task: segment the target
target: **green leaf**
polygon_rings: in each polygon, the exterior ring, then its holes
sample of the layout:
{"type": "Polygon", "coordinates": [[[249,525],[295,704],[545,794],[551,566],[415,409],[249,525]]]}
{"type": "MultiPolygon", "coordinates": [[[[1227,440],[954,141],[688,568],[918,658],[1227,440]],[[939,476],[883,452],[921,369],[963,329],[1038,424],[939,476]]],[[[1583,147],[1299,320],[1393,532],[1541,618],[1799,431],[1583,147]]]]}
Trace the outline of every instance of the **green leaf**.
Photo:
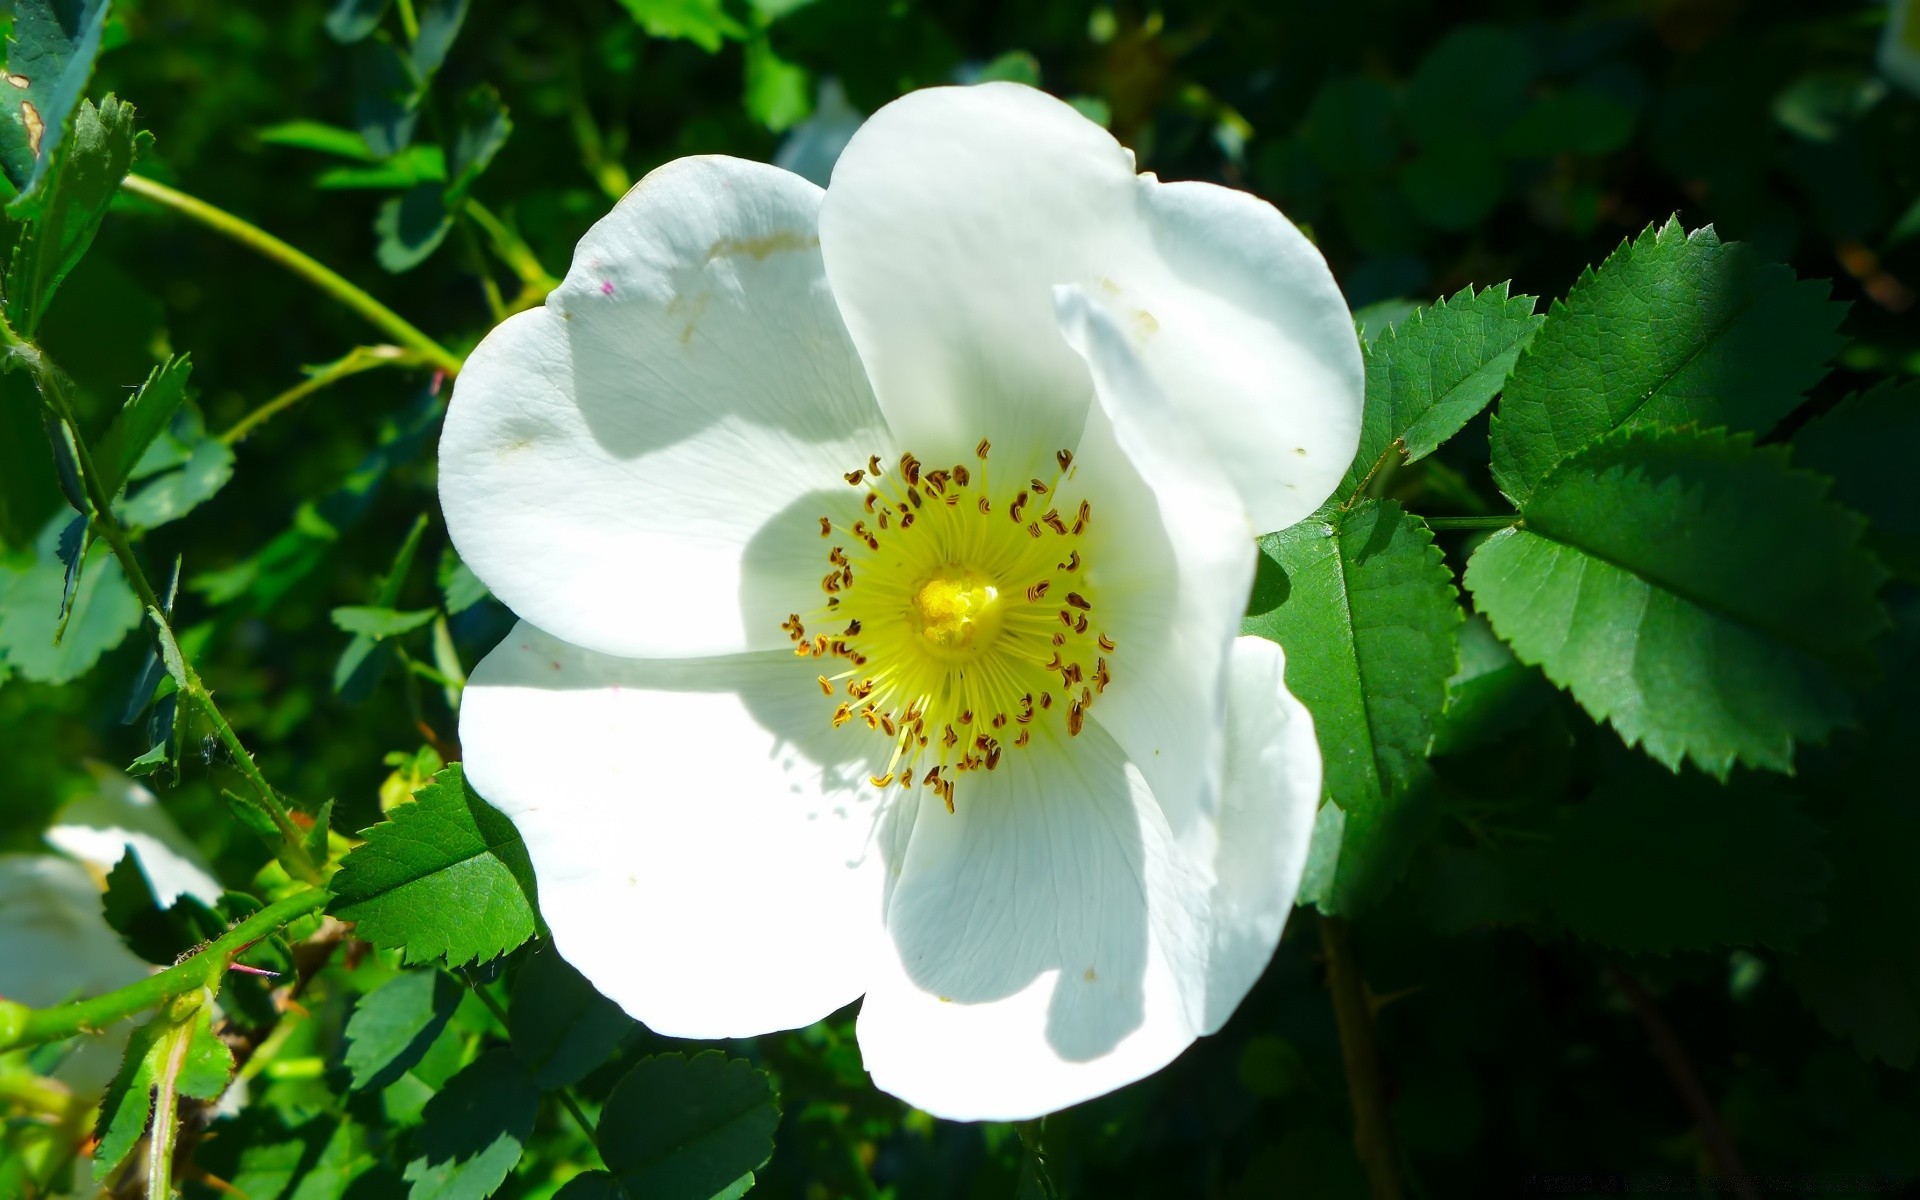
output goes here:
{"type": "Polygon", "coordinates": [[[46,200],[45,183],[52,177],[54,160],[63,150],[70,122],[84,94],[98,53],[109,7],[108,0],[15,0],[0,113],[0,160],[20,194],[9,203],[9,214],[19,220],[38,216],[46,200]]]}
{"type": "Polygon", "coordinates": [[[458,206],[473,183],[487,168],[506,143],[513,129],[513,123],[497,91],[489,85],[482,85],[467,92],[460,102],[453,141],[447,155],[447,174],[450,179],[446,195],[446,204],[449,210],[458,206]]]}
{"type": "Polygon", "coordinates": [[[146,530],[156,528],[181,518],[217,494],[232,478],[235,461],[234,453],[228,445],[217,438],[207,438],[197,443],[186,463],[146,484],[128,499],[121,511],[122,520],[132,528],[146,530]]]}
{"type": "Polygon", "coordinates": [[[616,1179],[608,1172],[595,1170],[582,1173],[572,1179],[555,1195],[554,1200],[629,1200],[616,1179]]]}
{"type": "Polygon", "coordinates": [[[170,908],[161,908],[136,853],[126,852],[108,873],[107,888],[103,898],[103,914],[108,925],[123,937],[131,951],[151,963],[171,966],[183,952],[225,933],[225,925],[207,906],[191,896],[181,893],[170,908]]]}
{"type": "Polygon", "coordinates": [[[1483,616],[1474,614],[1459,628],[1459,668],[1448,682],[1447,703],[1434,732],[1433,753],[1438,755],[1455,753],[1492,742],[1528,723],[1551,694],[1551,687],[1537,669],[1521,663],[1495,635],[1483,616]]]}
{"type": "Polygon", "coordinates": [[[1553,917],[1573,935],[1631,953],[1658,953],[1732,945],[1788,947],[1824,922],[1820,896],[1832,874],[1819,850],[1821,832],[1786,795],[1756,787],[1704,787],[1656,777],[1605,786],[1566,813],[1552,840],[1528,862],[1553,917]]]}
{"type": "Polygon", "coordinates": [[[379,159],[387,159],[408,150],[418,118],[421,98],[409,61],[384,34],[375,34],[356,45],[351,62],[351,75],[354,123],[371,154],[379,159]]]}
{"type": "Polygon", "coordinates": [[[1429,815],[1424,760],[1457,658],[1455,633],[1463,618],[1450,573],[1425,524],[1390,501],[1371,500],[1326,520],[1310,519],[1261,540],[1263,559],[1245,632],[1273,639],[1286,651],[1286,684],[1311,712],[1325,762],[1325,795],[1304,897],[1328,912],[1348,912],[1377,898],[1399,873],[1429,815]]]}
{"type": "Polygon", "coordinates": [[[520,1062],[507,1050],[495,1049],[461,1070],[426,1104],[423,1123],[414,1141],[422,1156],[409,1163],[404,1176],[412,1185],[410,1200],[483,1200],[499,1187],[518,1160],[535,1120],[540,1093],[520,1062]]]}
{"type": "Polygon", "coordinates": [[[373,33],[391,5],[392,0],[335,0],[325,20],[325,26],[331,38],[342,43],[358,42],[373,33]]]}
{"type": "Polygon", "coordinates": [[[211,1004],[201,1003],[177,1025],[164,1011],[133,1031],[120,1068],[103,1099],[96,1128],[98,1142],[93,1161],[93,1179],[104,1182],[115,1172],[145,1131],[153,1112],[153,1089],[177,1036],[188,1039],[176,1078],[177,1094],[203,1100],[216,1099],[225,1089],[235,1069],[231,1051],[210,1029],[211,1004]]]}
{"type": "MultiPolygon", "coordinates": [[[[354,1181],[376,1168],[367,1129],[348,1118],[326,1114],[289,1126],[304,1113],[284,1113],[270,1105],[257,1104],[218,1124],[219,1134],[200,1143],[194,1150],[194,1164],[231,1185],[234,1194],[252,1200],[343,1200],[354,1181]]],[[[393,1194],[363,1185],[350,1194],[371,1198],[393,1194]]]]}
{"type": "Polygon", "coordinates": [[[276,124],[259,130],[256,135],[262,143],[283,145],[368,163],[376,161],[358,132],[320,122],[302,119],[276,124]]]}
{"type": "Polygon", "coordinates": [[[360,998],[344,1031],[348,1042],[344,1060],[352,1076],[354,1090],[381,1089],[395,1081],[422,1058],[454,1013],[465,993],[459,982],[439,969],[405,971],[360,998]]]}
{"type": "Polygon", "coordinates": [[[1534,315],[1534,297],[1509,297],[1507,283],[1473,292],[1471,286],[1401,320],[1366,345],[1366,392],[1360,448],[1336,495],[1350,497],[1397,439],[1403,444],[1406,463],[1423,458],[1460,430],[1494,398],[1526,343],[1545,318],[1534,315]]]}
{"type": "Polygon", "coordinates": [[[1487,26],[1466,26],[1455,30],[1440,41],[1419,65],[1407,87],[1401,109],[1408,128],[1423,145],[1442,148],[1479,147],[1495,139],[1527,106],[1527,91],[1537,68],[1526,43],[1512,30],[1487,26]]]}
{"type": "Polygon", "coordinates": [[[388,272],[403,273],[419,265],[435,252],[452,229],[453,219],[448,207],[448,190],[442,183],[423,183],[383,202],[376,215],[374,230],[377,238],[376,259],[388,272]]]}
{"type": "Polygon", "coordinates": [[[437,581],[441,590],[444,609],[449,616],[455,616],[490,596],[489,590],[449,546],[442,555],[437,572],[437,581]]]}
{"type": "Polygon", "coordinates": [[[628,1194],[653,1200],[708,1200],[724,1190],[736,1196],[752,1183],[753,1172],[770,1160],[780,1115],[768,1077],[745,1060],[729,1059],[718,1050],[708,1050],[689,1059],[677,1053],[645,1058],[616,1086],[603,1109],[598,1128],[603,1160],[628,1194]]]}
{"type": "Polygon", "coordinates": [[[471,0],[422,0],[418,8],[418,31],[411,48],[410,61],[419,85],[423,88],[441,68],[465,20],[471,0]]]}
{"type": "Polygon", "coordinates": [[[1874,547],[1886,561],[1910,576],[1920,575],[1920,504],[1915,503],[1911,476],[1903,461],[1912,446],[1920,445],[1920,384],[1886,381],[1864,393],[1849,396],[1836,407],[1805,425],[1792,439],[1796,464],[1824,473],[1834,480],[1834,497],[1866,516],[1873,527],[1874,547]]]}
{"type": "Polygon", "coordinates": [[[560,957],[549,942],[527,957],[514,988],[508,1022],[513,1050],[533,1073],[535,1081],[544,1090],[575,1084],[609,1057],[637,1031],[637,1024],[560,957]]]}
{"type": "Polygon", "coordinates": [[[1614,430],[1695,425],[1764,433],[1797,406],[1806,390],[1826,373],[1828,361],[1841,343],[1835,332],[1846,306],[1830,300],[1826,281],[1796,281],[1788,267],[1766,264],[1744,243],[1721,243],[1710,225],[1686,236],[1676,218],[1616,250],[1598,270],[1584,273],[1564,302],[1555,302],[1544,325],[1514,368],[1491,429],[1494,477],[1504,492],[1522,506],[1555,466],[1614,430]]]}
{"type": "Polygon", "coordinates": [[[31,338],[60,284],[85,255],[143,140],[136,136],[133,107],[108,96],[99,107],[83,101],[76,115],[71,143],[62,156],[41,216],[24,229],[15,243],[7,274],[6,296],[9,318],[17,331],[31,338]]]}
{"type": "Polygon", "coordinates": [[[443,957],[452,965],[494,958],[522,944],[535,933],[536,895],[533,873],[524,844],[510,822],[471,791],[458,764],[443,769],[411,802],[393,809],[390,820],[362,832],[365,843],[348,854],[330,884],[335,894],[330,911],[343,920],[357,921],[359,936],[379,948],[402,947],[408,964],[443,957]]]}
{"type": "Polygon", "coordinates": [[[1497,533],[1475,551],[1464,579],[1478,607],[1524,663],[1538,664],[1592,714],[1671,769],[1687,759],[1723,779],[1735,761],[1776,770],[1791,769],[1795,741],[1821,739],[1851,713],[1843,682],[1886,619],[1875,595],[1885,574],[1859,546],[1862,522],[1827,499],[1822,479],[1789,469],[1786,451],[1719,432],[1623,432],[1608,437],[1555,470],[1530,496],[1521,526],[1497,533]]]}
{"type": "Polygon", "coordinates": [[[58,525],[50,525],[38,542],[34,564],[13,574],[0,613],[0,654],[23,678],[48,683],[67,683],[84,675],[103,654],[118,645],[141,620],[140,605],[106,543],[97,541],[88,549],[63,634],[56,645],[67,572],[56,551],[58,525]]]}
{"type": "Polygon", "coordinates": [[[684,39],[711,53],[718,51],[724,40],[744,40],[749,32],[745,26],[726,12],[721,0],[620,0],[621,5],[650,36],[666,39],[684,39]]]}
{"type": "Polygon", "coordinates": [[[339,607],[331,611],[334,625],[347,632],[379,640],[400,635],[422,627],[430,622],[437,615],[438,609],[402,611],[378,607],[339,607]]]}
{"type": "Polygon", "coordinates": [[[173,356],[153,369],[144,383],[123,406],[93,450],[92,458],[102,473],[103,491],[114,496],[135,473],[152,445],[169,426],[186,398],[186,388],[192,365],[188,355],[173,356]]]}
{"type": "Polygon", "coordinates": [[[782,133],[799,123],[813,110],[811,77],[805,68],[781,58],[767,37],[761,36],[748,43],[745,54],[745,84],[743,102],[749,115],[771,132],[782,133]]]}

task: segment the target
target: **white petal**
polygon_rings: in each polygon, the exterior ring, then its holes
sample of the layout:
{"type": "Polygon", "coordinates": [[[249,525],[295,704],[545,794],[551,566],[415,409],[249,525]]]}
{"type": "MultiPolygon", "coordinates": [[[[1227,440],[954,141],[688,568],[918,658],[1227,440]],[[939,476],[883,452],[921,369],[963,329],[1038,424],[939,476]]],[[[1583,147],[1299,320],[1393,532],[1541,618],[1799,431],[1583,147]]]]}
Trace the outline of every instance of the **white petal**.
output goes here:
{"type": "Polygon", "coordinates": [[[1206,880],[1187,866],[1142,779],[1103,732],[1091,725],[1080,737],[1005,755],[998,770],[963,775],[953,814],[925,795],[905,853],[892,863],[898,876],[886,914],[893,950],[871,984],[857,1024],[863,1058],[877,1085],[927,1112],[953,1119],[1024,1119],[1066,1107],[1143,1077],[1173,1059],[1196,1035],[1200,1013],[1191,1001],[1204,975],[1206,880]]]}
{"type": "Polygon", "coordinates": [[[856,501],[839,476],[892,445],[825,280],[816,234],[820,189],[772,166],[712,157],[677,160],[648,175],[580,242],[570,274],[544,307],[508,319],[475,348],[458,380],[441,442],[441,498],[456,547],[475,572],[514,612],[575,644],[610,653],[649,656],[729,653],[784,644],[779,621],[817,593],[817,520],[856,501]]]}
{"type": "Polygon", "coordinates": [[[1085,370],[1058,337],[1050,303],[1053,286],[1078,283],[1114,306],[1163,390],[1218,457],[1262,530],[1282,527],[1310,513],[1336,486],[1358,444],[1363,378],[1359,345],[1347,307],[1322,257],[1276,209],[1252,196],[1207,184],[1164,184],[1135,172],[1132,154],[1069,106],[1019,84],[917,91],[881,109],[861,127],[838,162],[820,218],[828,276],[900,444],[936,461],[986,435],[998,446],[1031,445],[1042,455],[1075,444],[1089,394],[1085,370]]]}
{"type": "MultiPolygon", "coordinates": [[[[35,1008],[106,993],[144,978],[153,969],[128,950],[102,916],[100,890],[81,865],[53,855],[0,854],[0,996],[35,1008]]],[[[84,1039],[53,1073],[87,1100],[100,1093],[114,1074],[130,1025],[122,1020],[101,1035],[84,1039]]]]}
{"type": "Polygon", "coordinates": [[[170,908],[183,893],[212,907],[224,890],[214,878],[204,858],[160,806],[151,792],[119,772],[97,767],[92,770],[98,784],[97,790],[72,802],[61,811],[45,835],[49,844],[106,874],[129,852],[133,853],[160,906],[170,908]]]}
{"type": "Polygon", "coordinates": [[[859,996],[878,936],[883,866],[870,846],[881,800],[866,783],[872,738],[836,737],[814,678],[788,651],[687,662],[612,658],[572,646],[523,623],[474,670],[463,700],[460,729],[468,775],[478,792],[512,819],[526,843],[536,872],[540,907],[561,954],[611,999],[660,1034],[704,1038],[745,1036],[807,1025],[859,996]]]}
{"type": "Polygon", "coordinates": [[[1219,1030],[1265,969],[1276,947],[1302,878],[1320,795],[1322,763],[1309,712],[1284,686],[1284,657],[1278,644],[1247,636],[1235,642],[1229,675],[1226,785],[1218,822],[1199,825],[1189,851],[1211,863],[1214,882],[1209,907],[1212,924],[1202,1033],[1219,1030]]]}
{"type": "Polygon", "coordinates": [[[1237,493],[1143,368],[1113,315],[1076,286],[1058,290],[1059,319],[1067,340],[1090,366],[1099,399],[1076,458],[1076,477],[1093,495],[1093,517],[1085,538],[1088,577],[1098,601],[1091,616],[1117,644],[1111,659],[1113,680],[1089,711],[1139,767],[1176,832],[1183,835],[1190,821],[1216,811],[1223,763],[1227,665],[1252,583],[1257,553],[1252,528],[1237,493]]]}

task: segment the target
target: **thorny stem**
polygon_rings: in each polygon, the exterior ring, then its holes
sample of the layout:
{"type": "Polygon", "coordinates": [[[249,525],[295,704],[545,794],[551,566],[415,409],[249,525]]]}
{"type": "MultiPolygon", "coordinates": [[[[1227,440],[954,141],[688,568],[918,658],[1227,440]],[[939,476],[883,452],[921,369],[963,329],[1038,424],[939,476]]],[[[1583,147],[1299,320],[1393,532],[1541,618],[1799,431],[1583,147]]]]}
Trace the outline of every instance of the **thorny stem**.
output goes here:
{"type": "Polygon", "coordinates": [[[252,915],[179,964],[127,986],[93,998],[51,1008],[26,1010],[22,1022],[7,1021],[0,1013],[0,1027],[18,1030],[10,1040],[0,1041],[0,1050],[31,1046],[105,1029],[119,1020],[167,1003],[201,988],[216,986],[235,958],[251,944],[322,907],[331,895],[323,888],[310,888],[285,898],[252,915]]]}
{"type": "Polygon", "coordinates": [[[1388,1119],[1380,1062],[1373,1032],[1373,1019],[1366,989],[1352,945],[1351,933],[1345,919],[1323,915],[1318,919],[1329,988],[1337,1022],[1354,1120],[1354,1144],[1375,1200],[1400,1200],[1404,1196],[1388,1119]]]}
{"type": "MultiPolygon", "coordinates": [[[[29,369],[49,410],[72,434],[73,452],[88,506],[93,509],[90,525],[108,544],[141,603],[168,641],[174,640],[166,615],[167,611],[144,572],[127,533],[113,512],[113,496],[109,494],[87,443],[81,434],[60,372],[35,343],[21,338],[1,316],[0,335],[10,353],[29,369]]],[[[181,691],[206,716],[240,772],[255,789],[286,841],[295,871],[310,880],[318,881],[319,867],[308,854],[298,830],[280,800],[212,697],[195,668],[181,657],[181,691]]]]}
{"type": "Polygon", "coordinates": [[[193,1004],[184,1015],[174,1013],[175,1023],[165,1036],[168,1042],[163,1065],[154,1086],[153,1117],[149,1141],[147,1195],[150,1200],[170,1200],[173,1194],[172,1171],[179,1126],[176,1110],[178,1078],[192,1039],[192,1014],[198,1011],[199,1004],[193,1004]]]}
{"type": "Polygon", "coordinates": [[[1753,1200],[1758,1196],[1734,1145],[1682,1043],[1672,1027],[1639,980],[1618,966],[1606,966],[1606,975],[1628,1001],[1648,1035],[1650,1047],[1689,1112],[1704,1145],[1735,1195],[1753,1200]]]}
{"type": "Polygon", "coordinates": [[[173,209],[250,248],[290,270],[375,325],[396,342],[419,353],[428,363],[452,375],[459,372],[463,360],[341,275],[277,237],[240,218],[192,196],[145,177],[130,174],[121,182],[124,190],[173,209]]]}

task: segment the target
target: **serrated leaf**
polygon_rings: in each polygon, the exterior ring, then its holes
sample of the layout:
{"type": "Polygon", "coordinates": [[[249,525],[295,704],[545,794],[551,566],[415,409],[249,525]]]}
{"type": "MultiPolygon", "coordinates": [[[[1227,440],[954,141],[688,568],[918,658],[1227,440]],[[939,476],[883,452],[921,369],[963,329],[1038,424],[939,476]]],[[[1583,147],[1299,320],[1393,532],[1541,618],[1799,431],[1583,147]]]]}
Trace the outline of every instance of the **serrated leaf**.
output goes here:
{"type": "Polygon", "coordinates": [[[37,559],[26,570],[14,572],[0,616],[0,653],[22,677],[44,683],[67,683],[85,674],[103,654],[117,646],[140,621],[140,605],[106,543],[96,541],[87,552],[62,637],[55,645],[55,633],[60,625],[66,570],[55,551],[58,529],[51,526],[39,539],[37,559]]]}
{"type": "Polygon", "coordinates": [[[1531,495],[1520,527],[1498,532],[1474,552],[1464,580],[1477,605],[1522,661],[1538,665],[1592,714],[1671,769],[1686,760],[1723,779],[1736,761],[1773,770],[1791,769],[1795,742],[1821,739],[1852,711],[1844,684],[1866,642],[1887,624],[1875,594],[1885,574],[1859,546],[1861,522],[1827,499],[1819,477],[1790,470],[1786,451],[1717,432],[1624,432],[1612,435],[1560,467],[1531,495]]]}
{"type": "Polygon", "coordinates": [[[1366,344],[1366,392],[1360,447],[1337,496],[1350,496],[1396,439],[1403,443],[1406,463],[1423,458],[1456,433],[1491,401],[1543,318],[1534,314],[1535,298],[1509,295],[1507,283],[1473,292],[1471,287],[1407,316],[1366,344]]]}
{"type": "Polygon", "coordinates": [[[554,1200],[628,1200],[626,1193],[621,1189],[617,1180],[608,1172],[595,1170],[577,1175],[555,1194],[554,1200]]]}
{"type": "Polygon", "coordinates": [[[149,481],[128,498],[121,510],[122,521],[132,528],[146,530],[156,528],[181,518],[217,494],[233,477],[235,455],[227,444],[216,438],[208,438],[199,442],[184,465],[149,481]]]}
{"type": "Polygon", "coordinates": [[[427,1104],[415,1144],[423,1154],[408,1165],[404,1178],[413,1184],[409,1200],[483,1200],[499,1186],[519,1158],[536,1115],[540,1093],[522,1065],[507,1049],[492,1050],[453,1076],[427,1104]]]}
{"type": "Polygon", "coordinates": [[[86,253],[137,152],[133,108],[109,95],[98,107],[83,101],[76,115],[70,144],[62,154],[41,215],[22,231],[14,246],[6,281],[7,311],[14,328],[31,338],[60,284],[86,253]]]}
{"type": "Polygon", "coordinates": [[[1325,762],[1325,799],[1308,874],[1314,885],[1302,895],[1328,912],[1348,912],[1377,898],[1400,871],[1429,814],[1424,760],[1457,658],[1455,633],[1464,616],[1442,556],[1425,524],[1390,501],[1369,500],[1326,521],[1311,519],[1263,539],[1260,575],[1244,631],[1274,640],[1286,651],[1286,684],[1311,712],[1325,762]]]}
{"type": "Polygon", "coordinates": [[[234,1064],[230,1049],[210,1030],[211,1005],[203,1003],[177,1025],[163,1011],[132,1032],[121,1066],[102,1101],[95,1134],[99,1141],[93,1157],[93,1179],[103,1182],[113,1174],[144,1133],[153,1114],[153,1089],[175,1037],[188,1038],[174,1084],[178,1095],[206,1100],[218,1098],[232,1077],[234,1064]]]}
{"type": "MultiPolygon", "coordinates": [[[[218,1124],[219,1134],[200,1143],[194,1150],[194,1165],[231,1185],[234,1195],[253,1200],[343,1200],[356,1180],[379,1169],[376,1156],[370,1152],[368,1131],[352,1119],[326,1113],[290,1126],[299,1114],[283,1112],[269,1105],[254,1105],[218,1124]]],[[[393,1191],[363,1185],[351,1193],[373,1199],[393,1195],[393,1191]]]]}
{"type": "Polygon", "coordinates": [[[417,80],[423,88],[441,68],[466,18],[470,0],[422,0],[417,10],[417,34],[411,47],[410,60],[417,80]]]}
{"type": "Polygon", "coordinates": [[[1846,306],[1832,301],[1825,281],[1796,281],[1788,267],[1767,264],[1746,244],[1721,242],[1710,225],[1687,236],[1676,219],[1648,230],[1581,277],[1564,301],[1554,303],[1545,323],[1515,367],[1491,427],[1494,478],[1505,493],[1522,506],[1555,466],[1614,430],[1694,425],[1764,433],[1795,408],[1841,343],[1835,332],[1846,306]]]}
{"type": "Polygon", "coordinates": [[[458,763],[443,770],[411,802],[394,808],[390,820],[362,832],[365,843],[348,854],[330,885],[336,895],[330,909],[338,918],[358,922],[358,936],[380,948],[402,947],[408,964],[444,957],[453,965],[494,958],[524,943],[535,931],[537,906],[533,872],[523,843],[510,822],[470,790],[458,763]]]}
{"type": "Polygon", "coordinates": [[[533,1073],[536,1084],[545,1089],[568,1086],[579,1081],[611,1056],[639,1027],[620,1007],[604,997],[547,943],[527,957],[513,991],[508,1023],[513,1050],[533,1073]]]}
{"type": "Polygon", "coordinates": [[[405,151],[410,145],[419,114],[420,95],[408,60],[382,33],[362,40],[354,49],[351,66],[354,123],[372,156],[384,160],[405,151]]]}
{"type": "Polygon", "coordinates": [[[1824,922],[1820,898],[1832,874],[1820,851],[1820,830],[1784,795],[1754,787],[1682,786],[1674,781],[1636,779],[1602,788],[1565,814],[1551,842],[1529,858],[1529,866],[1554,919],[1574,935],[1631,953],[1663,953],[1728,945],[1788,947],[1824,922]]]}
{"type": "Polygon", "coordinates": [[[383,202],[377,212],[374,227],[377,240],[376,259],[388,272],[403,273],[425,261],[441,245],[452,228],[453,219],[448,206],[447,186],[437,183],[422,183],[383,202]]]}
{"type": "Polygon", "coordinates": [[[419,1061],[444,1028],[465,994],[459,982],[439,969],[405,971],[360,998],[346,1027],[347,1047],[344,1058],[355,1090],[386,1088],[419,1061]]]}
{"type": "Polygon", "coordinates": [[[0,108],[0,158],[19,193],[9,204],[9,214],[17,219],[36,217],[43,208],[55,158],[62,152],[70,121],[83,96],[100,48],[109,7],[107,0],[16,0],[12,7],[13,20],[0,108]]]}
{"type": "Polygon", "coordinates": [[[94,448],[93,459],[102,474],[103,491],[115,496],[142,464],[150,448],[171,423],[186,397],[186,388],[192,366],[189,355],[173,356],[152,370],[147,379],[115,416],[108,429],[94,448]]]}
{"type": "Polygon", "coordinates": [[[226,926],[210,908],[192,896],[181,893],[170,907],[161,907],[136,853],[128,852],[109,870],[102,912],[108,925],[122,936],[131,951],[152,964],[172,965],[182,952],[224,934],[226,926]]]}
{"type": "Polygon", "coordinates": [[[256,136],[263,143],[304,149],[362,162],[376,161],[358,132],[320,122],[302,119],[275,124],[258,130],[256,136]]]}
{"type": "Polygon", "coordinates": [[[1910,576],[1920,576],[1920,504],[1916,504],[1911,476],[1902,460],[1910,447],[1920,444],[1920,384],[1886,381],[1862,394],[1850,395],[1833,409],[1808,423],[1793,437],[1794,462],[1833,478],[1835,498],[1867,517],[1873,528],[1876,549],[1888,563],[1910,576]]]}
{"type": "Polygon", "coordinates": [[[715,1049],[687,1058],[677,1053],[643,1059],[615,1088],[601,1114],[598,1130],[603,1159],[626,1192],[653,1200],[710,1200],[716,1193],[752,1182],[752,1174],[770,1159],[780,1115],[768,1077],[745,1060],[730,1059],[715,1049]]]}
{"type": "Polygon", "coordinates": [[[462,98],[457,115],[454,137],[446,157],[446,173],[449,180],[446,203],[450,209],[458,206],[473,183],[487,168],[506,143],[513,129],[513,123],[497,91],[489,85],[482,85],[467,92],[462,98]]]}
{"type": "Polygon", "coordinates": [[[355,43],[374,33],[393,0],[335,0],[326,17],[325,26],[330,36],[340,43],[355,43]]]}
{"type": "Polygon", "coordinates": [[[441,591],[444,609],[448,616],[457,616],[481,600],[489,598],[490,593],[486,586],[449,546],[443,554],[437,569],[437,581],[441,591]]]}
{"type": "Polygon", "coordinates": [[[400,635],[422,627],[432,621],[438,610],[433,609],[401,611],[388,608],[367,606],[334,608],[331,615],[334,624],[343,631],[379,640],[400,635]]]}
{"type": "Polygon", "coordinates": [[[1538,669],[1521,663],[1495,635],[1482,615],[1474,614],[1460,628],[1458,640],[1460,655],[1459,668],[1448,682],[1446,705],[1436,726],[1432,748],[1435,755],[1450,754],[1489,743],[1525,725],[1551,695],[1551,688],[1538,669]]]}
{"type": "Polygon", "coordinates": [[[717,52],[725,40],[741,40],[749,36],[747,28],[726,12],[722,0],[620,0],[621,5],[650,36],[666,39],[685,39],[711,54],[717,52]]]}

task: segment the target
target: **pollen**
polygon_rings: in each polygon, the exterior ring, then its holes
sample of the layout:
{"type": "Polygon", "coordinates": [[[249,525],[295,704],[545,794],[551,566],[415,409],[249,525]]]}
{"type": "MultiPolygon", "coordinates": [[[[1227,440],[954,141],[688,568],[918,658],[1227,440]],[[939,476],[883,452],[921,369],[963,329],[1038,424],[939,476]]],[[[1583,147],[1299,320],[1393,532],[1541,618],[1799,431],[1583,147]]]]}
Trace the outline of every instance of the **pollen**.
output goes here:
{"type": "Polygon", "coordinates": [[[1008,753],[1025,753],[1039,741],[1069,739],[1082,733],[1087,713],[1121,665],[1112,640],[1099,628],[1101,595],[1090,579],[1083,533],[1092,515],[1067,449],[1054,455],[1061,471],[1051,479],[1028,478],[996,492],[990,482],[989,440],[982,438],[974,449],[975,465],[929,463],[910,453],[888,467],[876,455],[841,478],[861,493],[865,518],[846,526],[822,516],[819,529],[830,539],[820,593],[804,621],[798,612],[782,624],[800,657],[816,660],[825,721],[848,736],[882,738],[872,787],[929,788],[953,812],[957,785],[968,772],[997,770],[1008,753]],[[844,633],[809,636],[808,623],[830,624],[844,633]]]}

